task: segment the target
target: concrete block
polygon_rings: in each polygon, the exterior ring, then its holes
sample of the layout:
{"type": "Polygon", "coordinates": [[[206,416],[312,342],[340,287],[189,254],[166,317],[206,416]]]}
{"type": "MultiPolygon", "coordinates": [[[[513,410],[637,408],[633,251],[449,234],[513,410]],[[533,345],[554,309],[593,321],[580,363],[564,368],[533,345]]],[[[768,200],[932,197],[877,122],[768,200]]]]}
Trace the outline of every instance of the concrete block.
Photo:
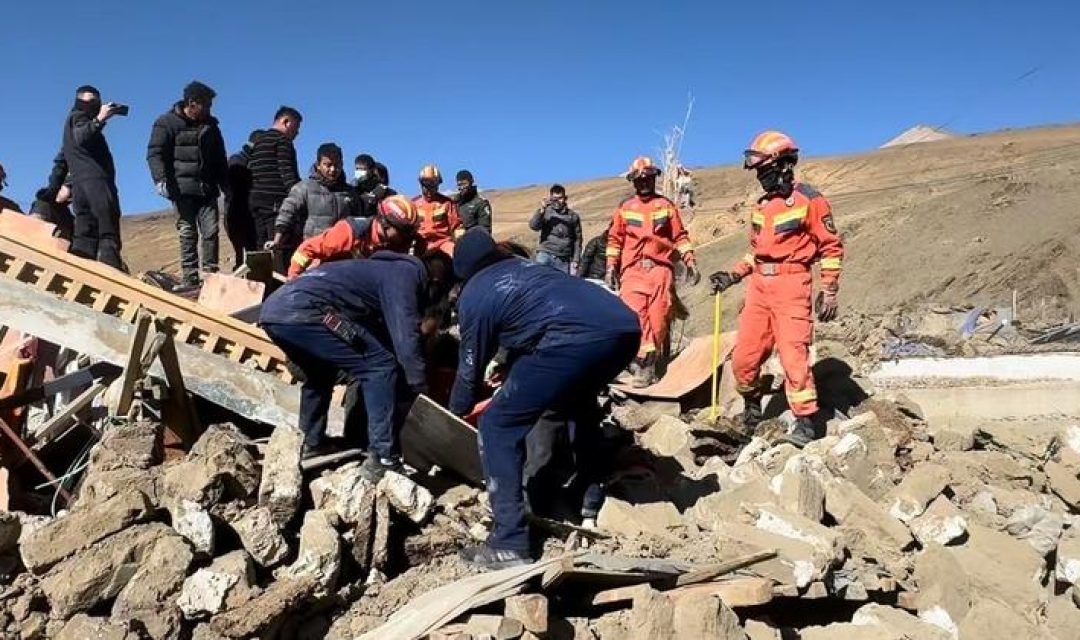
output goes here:
{"type": "Polygon", "coordinates": [[[922,514],[908,523],[912,533],[922,546],[926,546],[932,543],[944,546],[959,540],[966,535],[968,523],[963,514],[944,496],[938,496],[922,514]]]}
{"type": "Polygon", "coordinates": [[[505,606],[504,615],[509,618],[519,620],[525,630],[538,635],[547,634],[549,625],[548,602],[547,598],[541,594],[524,594],[526,595],[511,596],[505,600],[505,606]]]}
{"type": "Polygon", "coordinates": [[[271,567],[281,562],[288,553],[288,546],[278,527],[274,522],[270,511],[264,507],[256,507],[246,511],[237,519],[229,523],[239,537],[244,548],[259,565],[266,567],[271,567]]]}
{"type": "Polygon", "coordinates": [[[360,470],[361,463],[353,461],[331,472],[324,474],[310,483],[310,488],[315,508],[333,511],[344,523],[356,525],[363,519],[366,513],[369,517],[374,502],[375,486],[361,475],[360,470]]]}
{"type": "Polygon", "coordinates": [[[336,516],[327,511],[311,510],[306,513],[300,533],[300,545],[297,559],[293,564],[281,570],[278,574],[277,578],[314,578],[323,590],[329,591],[333,589],[341,568],[341,542],[333,524],[336,516]]]}
{"type": "Polygon", "coordinates": [[[434,503],[434,498],[431,492],[406,476],[390,471],[385,474],[378,484],[377,488],[379,493],[387,497],[392,507],[406,516],[415,523],[422,524],[430,514],[434,503]]]}
{"type": "Polygon", "coordinates": [[[493,640],[513,640],[521,637],[524,632],[523,624],[518,620],[506,617],[491,615],[472,614],[468,619],[462,632],[465,636],[474,638],[487,637],[493,640]]]}
{"type": "Polygon", "coordinates": [[[210,515],[199,503],[188,500],[180,500],[175,504],[167,505],[173,529],[191,543],[195,551],[202,556],[212,556],[214,551],[215,537],[215,529],[210,515]]]}
{"type": "Polygon", "coordinates": [[[656,420],[650,427],[638,436],[640,445],[658,456],[676,458],[685,469],[692,469],[694,465],[694,456],[691,449],[694,439],[690,425],[674,417],[665,415],[656,420]]]}
{"type": "Polygon", "coordinates": [[[788,511],[798,514],[815,522],[821,522],[824,516],[825,489],[818,473],[814,471],[814,463],[806,456],[796,455],[786,461],[783,471],[774,477],[768,485],[776,497],[777,504],[788,511]]]}
{"type": "Polygon", "coordinates": [[[838,532],[823,525],[797,514],[792,513],[771,505],[761,505],[753,509],[756,516],[754,523],[755,528],[773,534],[804,542],[812,546],[816,552],[836,563],[842,562],[844,555],[844,546],[838,532]]]}
{"type": "Polygon", "coordinates": [[[234,639],[256,637],[282,619],[287,613],[296,609],[309,600],[318,588],[318,583],[312,578],[302,580],[287,579],[274,582],[264,591],[243,605],[229,610],[214,617],[210,624],[211,629],[225,638],[234,639]]]}
{"type": "Polygon", "coordinates": [[[925,463],[914,468],[906,474],[902,482],[891,491],[887,497],[890,515],[906,523],[923,513],[926,508],[947,486],[950,478],[949,470],[941,465],[930,463],[925,463]]]}
{"type": "Polygon", "coordinates": [[[746,640],[746,635],[741,628],[737,615],[717,597],[706,594],[695,594],[675,600],[672,619],[674,633],[673,637],[682,640],[746,640]]]}
{"type": "Polygon", "coordinates": [[[841,525],[862,530],[869,536],[897,550],[903,550],[914,542],[908,529],[898,520],[887,512],[881,505],[870,498],[851,482],[838,478],[827,483],[825,488],[826,494],[825,509],[841,525]]]}
{"type": "Polygon", "coordinates": [[[187,619],[198,619],[212,616],[224,610],[238,607],[254,597],[255,593],[253,586],[256,578],[253,564],[246,551],[238,550],[215,559],[209,566],[198,570],[184,581],[177,604],[187,619]]]}
{"type": "Polygon", "coordinates": [[[622,537],[630,538],[645,535],[666,538],[672,537],[671,529],[685,525],[682,518],[674,505],[669,502],[660,502],[633,504],[608,496],[605,501],[598,515],[597,524],[600,529],[622,537]]]}
{"type": "Polygon", "coordinates": [[[968,424],[956,423],[936,426],[932,425],[929,430],[935,450],[946,452],[961,452],[968,451],[974,448],[976,426],[968,424]]]}
{"type": "Polygon", "coordinates": [[[286,426],[279,426],[273,432],[264,453],[261,479],[258,492],[258,503],[268,508],[275,522],[282,526],[291,521],[296,514],[300,504],[303,479],[301,468],[301,457],[304,435],[299,429],[286,426]]]}

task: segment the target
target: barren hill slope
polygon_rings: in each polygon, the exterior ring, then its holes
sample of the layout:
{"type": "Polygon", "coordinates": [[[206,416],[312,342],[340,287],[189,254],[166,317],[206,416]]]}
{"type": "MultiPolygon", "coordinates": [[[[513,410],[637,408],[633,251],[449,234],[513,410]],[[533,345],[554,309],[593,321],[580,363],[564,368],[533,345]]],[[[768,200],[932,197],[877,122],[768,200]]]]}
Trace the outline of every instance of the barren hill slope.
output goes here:
{"type": "MultiPolygon", "coordinates": [[[[841,298],[843,307],[872,313],[915,302],[1006,304],[1017,289],[1020,311],[1053,315],[1080,314],[1080,125],[994,133],[878,150],[853,156],[808,159],[801,165],[802,177],[830,197],[848,249],[841,298]]],[[[745,250],[745,223],[757,187],[751,175],[735,166],[696,170],[699,208],[689,223],[705,274],[726,266],[745,250]]],[[[171,213],[125,218],[125,256],[134,269],[177,268],[175,234],[171,213]]],[[[572,206],[585,217],[587,236],[599,232],[620,200],[630,194],[629,185],[620,178],[568,184],[572,206]]],[[[545,184],[515,189],[488,192],[496,215],[496,235],[534,242],[526,222],[547,189],[545,184]]],[[[708,298],[705,284],[680,294],[693,311],[691,325],[705,326],[711,309],[696,310],[708,298]]],[[[741,293],[735,292],[725,304],[731,318],[741,293]]]]}

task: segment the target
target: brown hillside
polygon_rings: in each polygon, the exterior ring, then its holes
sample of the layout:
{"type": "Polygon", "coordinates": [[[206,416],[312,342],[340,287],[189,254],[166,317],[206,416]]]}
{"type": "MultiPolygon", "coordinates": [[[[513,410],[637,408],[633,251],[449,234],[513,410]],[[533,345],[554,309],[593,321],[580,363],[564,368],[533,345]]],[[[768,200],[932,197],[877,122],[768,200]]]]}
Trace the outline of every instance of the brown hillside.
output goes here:
{"type": "MultiPolygon", "coordinates": [[[[1080,125],[1004,132],[878,150],[854,156],[809,159],[801,166],[803,179],[830,197],[848,249],[841,301],[848,308],[873,313],[916,302],[1006,304],[1017,289],[1020,309],[1058,315],[1080,315],[1080,160],[1080,125]]],[[[689,223],[705,274],[728,265],[745,250],[744,223],[757,186],[751,175],[735,166],[697,169],[699,209],[689,223]]],[[[168,213],[125,218],[125,256],[134,269],[177,268],[174,218],[168,213]]],[[[630,193],[627,183],[618,177],[568,185],[572,204],[585,218],[587,236],[601,231],[616,204],[630,193]]],[[[496,213],[496,235],[532,242],[526,221],[546,191],[545,184],[488,193],[496,213]]],[[[707,323],[710,309],[697,310],[708,298],[705,284],[681,294],[693,312],[691,324],[700,327],[707,323]]],[[[741,293],[735,292],[724,306],[733,311],[741,293]]]]}

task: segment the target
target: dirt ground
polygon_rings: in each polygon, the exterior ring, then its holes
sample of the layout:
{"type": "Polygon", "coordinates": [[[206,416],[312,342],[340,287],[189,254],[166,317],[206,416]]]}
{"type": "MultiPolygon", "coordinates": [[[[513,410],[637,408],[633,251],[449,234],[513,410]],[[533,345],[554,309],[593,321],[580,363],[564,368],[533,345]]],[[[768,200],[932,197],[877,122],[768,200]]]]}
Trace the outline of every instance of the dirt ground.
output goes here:
{"type": "MultiPolygon", "coordinates": [[[[840,302],[847,311],[877,313],[918,303],[1006,306],[1017,291],[1019,317],[1061,321],[1080,315],[1080,217],[1075,206],[1080,190],[1080,125],[1001,132],[879,150],[852,156],[807,159],[801,166],[802,178],[830,197],[847,249],[840,302]]],[[[734,165],[696,170],[699,209],[687,217],[705,274],[726,267],[745,250],[745,223],[756,192],[752,176],[734,165]]],[[[177,270],[176,233],[172,214],[165,212],[124,219],[125,256],[132,268],[177,270]]],[[[567,184],[572,206],[585,218],[587,238],[600,232],[619,201],[631,194],[628,184],[621,177],[567,184]]],[[[546,184],[486,192],[494,206],[496,236],[534,242],[526,222],[546,191],[546,184]]],[[[692,311],[688,328],[694,333],[706,331],[712,318],[706,285],[680,294],[692,311]]],[[[736,289],[725,301],[725,325],[732,325],[742,293],[736,289]]],[[[222,233],[225,265],[232,261],[222,233]]],[[[408,193],[412,185],[398,184],[408,193]]]]}

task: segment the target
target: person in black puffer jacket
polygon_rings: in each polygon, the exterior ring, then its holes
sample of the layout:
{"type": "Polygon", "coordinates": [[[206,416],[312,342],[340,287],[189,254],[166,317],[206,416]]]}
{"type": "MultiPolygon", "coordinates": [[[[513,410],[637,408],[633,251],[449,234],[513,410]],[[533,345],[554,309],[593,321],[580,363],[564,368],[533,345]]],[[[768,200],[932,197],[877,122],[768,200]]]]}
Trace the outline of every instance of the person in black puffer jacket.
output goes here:
{"type": "Polygon", "coordinates": [[[317,158],[308,179],[293,186],[279,209],[275,224],[274,248],[281,249],[287,261],[301,241],[321,233],[343,218],[357,215],[359,211],[359,202],[354,188],[347,183],[342,172],[342,150],[335,143],[324,143],[317,149],[317,158]]]}
{"type": "Polygon", "coordinates": [[[199,247],[201,243],[202,271],[215,273],[218,269],[218,238],[219,216],[217,199],[227,184],[227,160],[224,142],[217,120],[210,113],[216,93],[209,87],[199,82],[191,82],[184,90],[183,99],[168,112],[159,117],[153,127],[148,145],[147,160],[158,193],[172,202],[178,215],[177,228],[179,233],[182,277],[185,285],[198,285],[200,264],[199,247]]]}
{"type": "Polygon", "coordinates": [[[606,252],[608,233],[606,229],[603,233],[591,239],[586,245],[581,258],[578,275],[583,278],[603,282],[606,271],[606,252]]]}

